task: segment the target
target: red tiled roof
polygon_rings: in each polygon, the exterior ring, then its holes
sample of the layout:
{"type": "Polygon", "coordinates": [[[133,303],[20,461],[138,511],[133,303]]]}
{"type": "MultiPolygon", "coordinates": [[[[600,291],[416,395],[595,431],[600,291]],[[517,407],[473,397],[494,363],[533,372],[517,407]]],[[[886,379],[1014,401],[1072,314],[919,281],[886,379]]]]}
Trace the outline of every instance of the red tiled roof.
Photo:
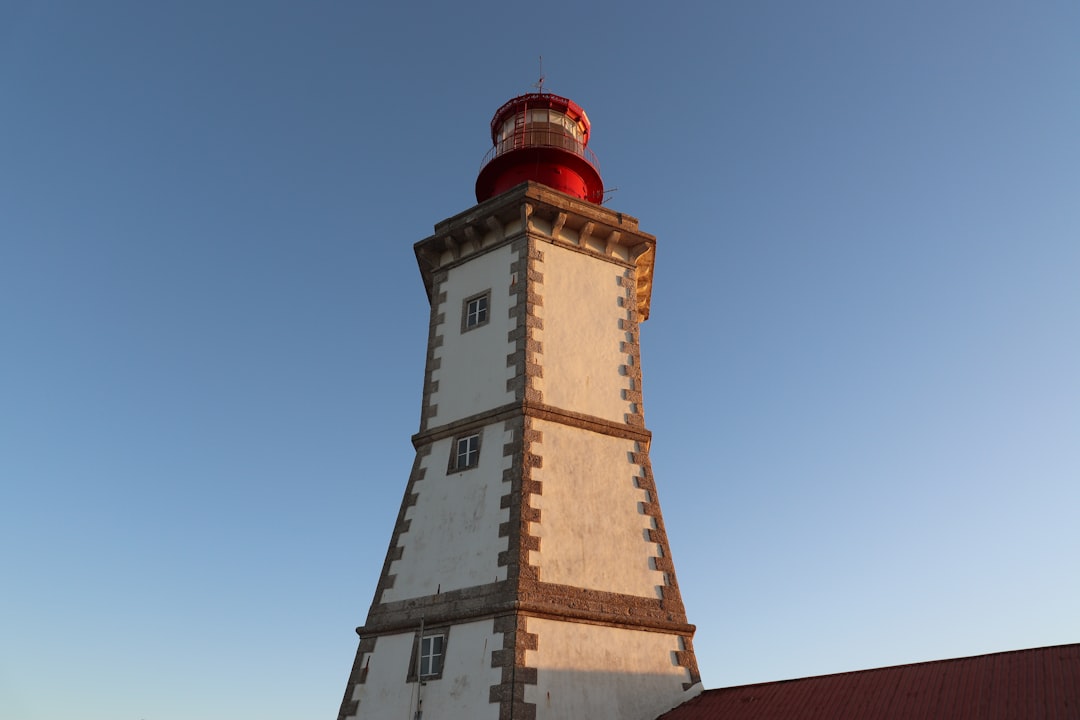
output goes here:
{"type": "Polygon", "coordinates": [[[928,662],[791,680],[709,690],[661,716],[662,720],[1080,720],[1080,643],[928,662]]]}

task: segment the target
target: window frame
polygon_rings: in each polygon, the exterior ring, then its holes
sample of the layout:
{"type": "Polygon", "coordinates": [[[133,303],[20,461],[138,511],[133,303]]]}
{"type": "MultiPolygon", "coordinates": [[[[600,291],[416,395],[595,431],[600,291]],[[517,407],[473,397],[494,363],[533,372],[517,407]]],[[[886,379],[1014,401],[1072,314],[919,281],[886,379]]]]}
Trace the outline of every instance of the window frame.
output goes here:
{"type": "Polygon", "coordinates": [[[443,670],[445,657],[445,635],[441,633],[426,634],[420,640],[419,670],[421,679],[426,679],[435,676],[441,676],[443,670]],[[438,653],[435,652],[436,641],[438,641],[438,653]],[[427,672],[425,672],[425,663],[427,663],[427,672]],[[428,647],[425,649],[425,642],[428,647]]]}
{"type": "Polygon", "coordinates": [[[474,431],[455,436],[450,447],[450,457],[448,467],[448,472],[461,472],[478,467],[482,445],[482,430],[474,431]],[[466,445],[465,453],[461,453],[461,443],[467,443],[475,438],[475,448],[471,449],[466,445]],[[467,462],[471,456],[475,460],[471,463],[467,462]],[[463,456],[466,463],[460,463],[463,456]]]}
{"type": "MultiPolygon", "coordinates": [[[[423,683],[441,679],[445,668],[450,630],[450,626],[438,626],[430,628],[425,628],[422,638],[419,629],[414,633],[409,667],[407,671],[406,682],[414,682],[418,680],[423,683]],[[438,668],[435,672],[422,673],[422,667],[418,677],[418,662],[422,666],[424,657],[423,652],[423,641],[428,640],[433,640],[440,637],[442,641],[441,651],[438,656],[439,660],[438,668]]],[[[429,653],[428,658],[437,657],[429,653]]]]}
{"type": "Polygon", "coordinates": [[[461,332],[463,333],[477,329],[486,325],[490,322],[492,312],[491,293],[490,288],[482,292],[471,295],[463,299],[462,303],[461,326],[461,332]],[[483,318],[478,317],[476,321],[471,324],[469,322],[470,318],[473,314],[469,312],[471,303],[483,301],[484,306],[482,310],[478,310],[475,315],[479,316],[482,312],[483,318]]]}

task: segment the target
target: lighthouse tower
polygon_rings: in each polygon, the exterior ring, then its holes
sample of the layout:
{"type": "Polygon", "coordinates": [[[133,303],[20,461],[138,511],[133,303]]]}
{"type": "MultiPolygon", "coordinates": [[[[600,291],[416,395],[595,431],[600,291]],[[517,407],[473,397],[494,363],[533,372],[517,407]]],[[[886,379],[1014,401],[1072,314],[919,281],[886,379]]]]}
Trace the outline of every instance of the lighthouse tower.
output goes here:
{"type": "Polygon", "coordinates": [[[498,109],[491,124],[493,146],[476,182],[477,205],[436,225],[434,234],[413,246],[431,307],[420,428],[412,439],[416,454],[367,621],[357,631],[361,639],[338,718],[495,720],[600,719],[649,720],[701,692],[689,623],[680,597],[649,458],[650,433],[644,425],[638,327],[648,317],[656,238],[639,230],[636,218],[601,207],[603,185],[588,143],[591,124],[582,108],[566,98],[540,91],[515,98],[498,109]]]}

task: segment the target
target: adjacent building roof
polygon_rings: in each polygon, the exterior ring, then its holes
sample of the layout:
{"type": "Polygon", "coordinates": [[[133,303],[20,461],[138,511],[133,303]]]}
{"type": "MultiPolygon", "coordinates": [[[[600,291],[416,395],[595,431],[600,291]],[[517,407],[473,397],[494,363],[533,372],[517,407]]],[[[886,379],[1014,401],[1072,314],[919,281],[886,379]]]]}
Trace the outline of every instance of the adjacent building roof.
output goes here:
{"type": "Polygon", "coordinates": [[[710,690],[661,716],[661,720],[1009,720],[1013,719],[1080,720],[1080,643],[914,664],[710,690]]]}

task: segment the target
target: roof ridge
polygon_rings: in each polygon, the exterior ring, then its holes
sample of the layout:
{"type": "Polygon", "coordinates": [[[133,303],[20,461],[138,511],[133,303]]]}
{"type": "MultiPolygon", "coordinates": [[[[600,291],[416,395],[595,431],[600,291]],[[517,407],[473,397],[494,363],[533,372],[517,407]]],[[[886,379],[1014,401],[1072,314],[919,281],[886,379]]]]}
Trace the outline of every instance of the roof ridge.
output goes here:
{"type": "Polygon", "coordinates": [[[993,656],[999,656],[1068,648],[1080,648],[1080,643],[1064,643],[1066,644],[1051,645],[1000,651],[955,657],[879,666],[854,670],[843,671],[776,680],[713,688],[717,690],[728,690],[740,688],[749,688],[790,683],[821,678],[846,675],[854,675],[877,671],[955,662],[993,656]]]}

